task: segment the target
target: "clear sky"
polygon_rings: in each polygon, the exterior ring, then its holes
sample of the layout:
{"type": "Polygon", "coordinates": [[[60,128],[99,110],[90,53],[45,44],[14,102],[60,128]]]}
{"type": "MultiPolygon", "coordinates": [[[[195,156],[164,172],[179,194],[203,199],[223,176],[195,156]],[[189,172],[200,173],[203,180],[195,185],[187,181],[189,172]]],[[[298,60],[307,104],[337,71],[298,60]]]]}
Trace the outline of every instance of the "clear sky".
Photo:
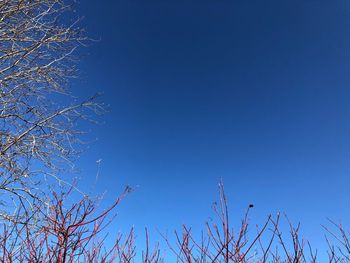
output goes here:
{"type": "Polygon", "coordinates": [[[199,228],[212,215],[210,205],[216,198],[217,182],[223,177],[234,217],[238,220],[249,202],[256,205],[251,216],[260,224],[269,213],[286,212],[294,222],[301,221],[307,238],[314,239],[322,238],[320,224],[326,223],[326,216],[349,224],[350,144],[350,2],[346,0],[266,0],[113,0],[108,1],[84,0],[78,5],[78,13],[86,18],[83,23],[91,37],[101,39],[86,50],[89,54],[82,62],[83,80],[75,86],[75,93],[85,97],[99,91],[104,92],[103,101],[110,105],[110,112],[102,117],[106,124],[91,128],[91,134],[100,140],[91,144],[79,163],[83,178],[81,186],[88,189],[96,173],[96,160],[102,160],[96,192],[107,190],[107,204],[126,184],[139,187],[122,204],[116,227],[122,229],[133,224],[141,232],[145,226],[163,231],[178,228],[183,222],[199,228]]]}

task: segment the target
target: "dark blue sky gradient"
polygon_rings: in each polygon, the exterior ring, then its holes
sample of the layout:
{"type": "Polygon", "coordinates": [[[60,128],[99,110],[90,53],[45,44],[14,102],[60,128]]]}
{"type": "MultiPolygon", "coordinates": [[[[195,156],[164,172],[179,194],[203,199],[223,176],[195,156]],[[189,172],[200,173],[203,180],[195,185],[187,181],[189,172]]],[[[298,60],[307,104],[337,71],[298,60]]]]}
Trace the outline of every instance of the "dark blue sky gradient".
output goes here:
{"type": "Polygon", "coordinates": [[[225,0],[161,0],[123,0],[109,1],[83,0],[78,7],[78,13],[86,18],[83,23],[91,37],[102,39],[86,50],[89,54],[82,62],[83,79],[76,87],[76,94],[84,97],[99,91],[104,91],[103,101],[110,105],[110,112],[102,118],[107,124],[92,128],[92,134],[100,139],[83,156],[79,164],[82,169],[82,187],[88,188],[88,178],[94,178],[96,171],[95,159],[103,159],[96,192],[106,189],[108,203],[126,183],[139,188],[122,204],[117,228],[122,228],[133,224],[142,232],[144,225],[162,230],[171,229],[185,223],[199,228],[210,216],[210,204],[215,200],[217,183],[223,177],[234,216],[240,216],[249,203],[256,204],[252,216],[260,224],[269,212],[284,211],[295,221],[302,220],[307,238],[322,238],[320,223],[326,223],[326,216],[349,223],[350,120],[350,2],[346,0],[332,1],[325,0],[251,1],[225,0]]]}

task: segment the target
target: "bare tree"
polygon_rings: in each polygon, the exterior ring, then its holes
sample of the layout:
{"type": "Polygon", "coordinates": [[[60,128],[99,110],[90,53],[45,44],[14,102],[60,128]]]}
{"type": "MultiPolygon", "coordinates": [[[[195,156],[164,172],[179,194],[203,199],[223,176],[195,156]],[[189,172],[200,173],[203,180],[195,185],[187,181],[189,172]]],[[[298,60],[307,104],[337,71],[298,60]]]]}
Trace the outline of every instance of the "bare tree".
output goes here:
{"type": "Polygon", "coordinates": [[[60,180],[58,172],[72,162],[76,153],[75,146],[77,142],[77,136],[76,124],[79,119],[86,118],[86,109],[99,110],[99,105],[95,103],[94,97],[79,103],[69,92],[69,80],[76,76],[76,50],[87,41],[83,31],[78,26],[78,19],[72,16],[71,4],[63,0],[1,0],[0,5],[0,187],[1,193],[11,193],[1,200],[16,198],[17,202],[28,202],[37,196],[44,175],[50,175],[60,180]]]}

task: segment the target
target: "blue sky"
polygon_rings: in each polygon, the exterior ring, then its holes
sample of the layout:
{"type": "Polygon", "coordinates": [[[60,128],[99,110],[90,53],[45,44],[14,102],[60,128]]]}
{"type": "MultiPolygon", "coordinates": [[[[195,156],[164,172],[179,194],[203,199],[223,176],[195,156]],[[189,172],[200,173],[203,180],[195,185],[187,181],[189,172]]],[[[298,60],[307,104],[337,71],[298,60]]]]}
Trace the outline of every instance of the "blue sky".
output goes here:
{"type": "Polygon", "coordinates": [[[256,204],[252,216],[260,224],[269,213],[286,212],[294,222],[302,221],[306,237],[318,241],[322,237],[320,224],[325,223],[327,217],[349,223],[348,193],[350,161],[350,1],[302,0],[274,1],[202,0],[151,0],[125,0],[107,1],[85,0],[78,5],[78,13],[85,17],[83,23],[91,37],[99,40],[85,51],[90,54],[81,61],[82,79],[74,87],[75,93],[83,97],[99,91],[104,92],[103,101],[110,106],[110,112],[101,118],[106,124],[89,128],[93,138],[98,138],[98,142],[92,143],[79,162],[82,177],[81,188],[90,189],[97,170],[95,160],[102,159],[100,175],[94,192],[107,191],[106,203],[111,202],[124,185],[138,186],[135,192],[122,204],[116,227],[122,229],[134,224],[140,232],[146,226],[164,231],[179,227],[184,223],[200,228],[211,214],[210,206],[216,197],[217,184],[222,176],[234,215],[238,220],[249,203],[256,204]]]}

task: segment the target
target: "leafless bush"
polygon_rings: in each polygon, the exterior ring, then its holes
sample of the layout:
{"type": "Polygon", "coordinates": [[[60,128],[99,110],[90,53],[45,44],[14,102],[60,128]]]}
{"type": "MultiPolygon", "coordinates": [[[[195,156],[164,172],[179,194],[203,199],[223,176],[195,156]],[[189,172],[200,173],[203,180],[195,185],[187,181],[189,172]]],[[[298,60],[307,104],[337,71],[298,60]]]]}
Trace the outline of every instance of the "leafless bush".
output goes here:
{"type": "Polygon", "coordinates": [[[86,197],[70,205],[66,203],[71,197],[71,192],[57,194],[53,192],[53,198],[51,204],[34,203],[36,211],[35,215],[42,214],[42,217],[37,218],[33,217],[33,213],[25,213],[26,217],[21,216],[18,221],[12,220],[2,224],[2,231],[0,231],[0,262],[113,262],[118,258],[124,262],[129,262],[128,259],[133,257],[134,253],[133,242],[134,238],[132,229],[125,240],[121,235],[117,236],[114,243],[110,245],[110,249],[106,249],[104,232],[113,218],[111,214],[115,208],[130,191],[128,187],[121,196],[105,211],[99,212],[95,202],[86,197]],[[42,222],[37,222],[38,218],[42,222]]]}
{"type": "Polygon", "coordinates": [[[33,205],[36,213],[24,211],[25,217],[14,215],[12,220],[2,222],[0,232],[0,262],[126,262],[142,262],[146,263],[179,262],[189,263],[224,262],[248,263],[253,262],[295,263],[318,262],[350,262],[349,233],[342,225],[331,222],[331,227],[325,227],[329,248],[328,252],[329,258],[318,258],[317,251],[304,239],[300,235],[300,225],[293,226],[286,217],[278,215],[274,217],[269,216],[263,225],[255,229],[250,226],[249,213],[253,205],[249,205],[238,229],[231,227],[228,207],[223,185],[219,184],[219,202],[213,206],[217,218],[208,223],[199,240],[190,227],[184,225],[181,232],[175,231],[175,242],[163,235],[164,245],[168,246],[174,257],[161,251],[158,245],[152,248],[149,242],[149,234],[147,228],[145,233],[146,247],[145,251],[138,251],[134,228],[122,234],[116,235],[113,242],[106,241],[106,232],[113,233],[110,223],[115,219],[114,211],[123,198],[130,192],[130,188],[126,188],[123,194],[107,210],[99,211],[97,203],[86,197],[77,201],[71,200],[71,191],[64,193],[54,193],[50,204],[41,203],[37,201],[33,205]],[[281,219],[286,220],[289,227],[289,233],[282,234],[281,227],[281,219]],[[38,214],[43,215],[39,217],[32,216],[38,214]]]}
{"type": "MultiPolygon", "coordinates": [[[[217,219],[212,221],[206,225],[206,229],[199,240],[195,238],[190,227],[182,226],[182,233],[175,232],[176,241],[175,245],[171,242],[168,236],[163,236],[163,238],[176,258],[176,262],[184,262],[188,263],[197,262],[203,263],[210,262],[234,262],[238,263],[257,262],[273,262],[278,263],[285,262],[292,263],[316,262],[317,258],[317,251],[312,249],[311,245],[304,239],[300,235],[300,225],[295,226],[285,217],[288,223],[290,230],[288,235],[282,235],[280,228],[281,217],[279,214],[275,217],[269,216],[261,228],[257,227],[254,233],[250,227],[249,214],[254,205],[249,205],[238,230],[230,227],[229,211],[223,183],[221,182],[218,189],[219,195],[219,202],[214,204],[213,209],[217,219]]],[[[343,237],[341,242],[342,247],[346,247],[346,242],[343,237]]],[[[339,259],[346,259],[345,254],[339,256],[339,259]]],[[[349,262],[347,261],[334,261],[334,258],[328,262],[349,262]]],[[[336,252],[332,249],[331,254],[336,252]]],[[[336,228],[341,231],[342,228],[336,228]]],[[[345,232],[341,232],[343,236],[345,232]]]]}

